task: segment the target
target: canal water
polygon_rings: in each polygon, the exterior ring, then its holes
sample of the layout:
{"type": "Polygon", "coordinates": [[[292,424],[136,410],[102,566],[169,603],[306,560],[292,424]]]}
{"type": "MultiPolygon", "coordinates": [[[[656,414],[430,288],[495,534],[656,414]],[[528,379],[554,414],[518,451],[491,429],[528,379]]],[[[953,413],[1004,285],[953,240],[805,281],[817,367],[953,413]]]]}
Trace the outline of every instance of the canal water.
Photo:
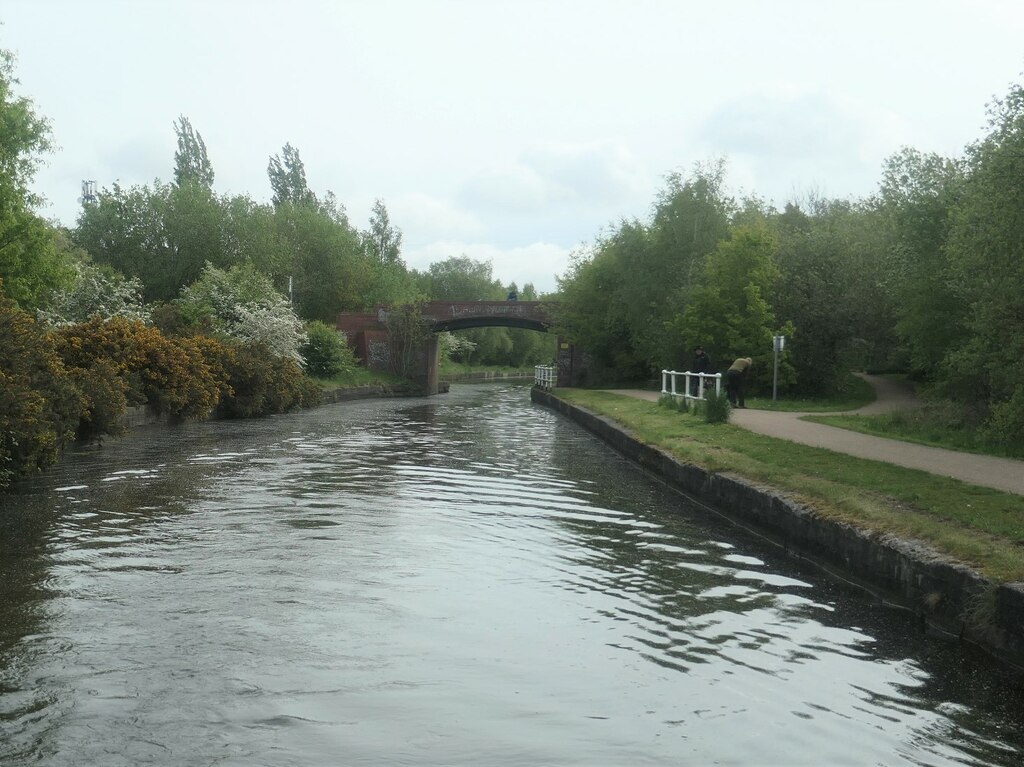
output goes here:
{"type": "Polygon", "coordinates": [[[74,451],[59,466],[0,498],[0,765],[530,765],[1018,765],[1024,762],[1021,691],[985,658],[923,635],[913,618],[818,573],[648,478],[578,427],[531,403],[526,386],[465,384],[436,399],[354,402],[263,420],[146,428],[102,446],[74,451]]]}

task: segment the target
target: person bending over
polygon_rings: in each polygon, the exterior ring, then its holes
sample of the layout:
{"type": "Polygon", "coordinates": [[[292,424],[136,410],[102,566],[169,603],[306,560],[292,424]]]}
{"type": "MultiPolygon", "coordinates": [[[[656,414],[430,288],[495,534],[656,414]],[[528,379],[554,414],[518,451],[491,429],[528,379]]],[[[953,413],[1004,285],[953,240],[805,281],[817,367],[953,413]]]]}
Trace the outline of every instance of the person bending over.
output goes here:
{"type": "Polygon", "coordinates": [[[727,395],[731,404],[735,407],[745,409],[744,390],[744,385],[747,372],[752,364],[752,358],[737,358],[727,371],[726,376],[726,381],[727,395]]]}

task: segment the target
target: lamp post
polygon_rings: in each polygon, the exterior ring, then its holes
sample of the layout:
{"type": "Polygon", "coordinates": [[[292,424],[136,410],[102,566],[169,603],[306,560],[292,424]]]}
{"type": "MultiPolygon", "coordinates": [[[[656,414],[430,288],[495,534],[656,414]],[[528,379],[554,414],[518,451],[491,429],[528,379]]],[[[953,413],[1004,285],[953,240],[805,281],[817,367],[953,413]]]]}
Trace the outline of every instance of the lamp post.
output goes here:
{"type": "Polygon", "coordinates": [[[777,383],[778,375],[779,355],[781,351],[783,351],[785,343],[785,335],[775,335],[773,338],[774,360],[773,389],[773,401],[777,400],[777,383]]]}

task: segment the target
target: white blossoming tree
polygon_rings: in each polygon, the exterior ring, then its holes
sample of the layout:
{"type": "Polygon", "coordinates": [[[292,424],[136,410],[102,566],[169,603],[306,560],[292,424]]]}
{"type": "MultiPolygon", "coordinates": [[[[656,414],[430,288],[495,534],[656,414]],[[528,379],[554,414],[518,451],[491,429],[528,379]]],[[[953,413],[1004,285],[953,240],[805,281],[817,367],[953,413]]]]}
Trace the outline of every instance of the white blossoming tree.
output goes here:
{"type": "Polygon", "coordinates": [[[85,322],[96,316],[105,319],[120,317],[148,322],[150,313],[143,303],[141,282],[136,278],[126,278],[111,268],[84,261],[73,263],[74,276],[71,288],[58,291],[52,295],[47,303],[47,308],[38,310],[38,319],[53,326],[64,326],[85,322]]]}
{"type": "Polygon", "coordinates": [[[207,263],[200,278],[193,284],[183,289],[178,303],[191,318],[208,317],[215,331],[244,343],[260,344],[276,356],[291,358],[302,365],[300,349],[306,338],[302,323],[284,296],[276,290],[268,277],[248,265],[235,266],[225,271],[207,263]]]}

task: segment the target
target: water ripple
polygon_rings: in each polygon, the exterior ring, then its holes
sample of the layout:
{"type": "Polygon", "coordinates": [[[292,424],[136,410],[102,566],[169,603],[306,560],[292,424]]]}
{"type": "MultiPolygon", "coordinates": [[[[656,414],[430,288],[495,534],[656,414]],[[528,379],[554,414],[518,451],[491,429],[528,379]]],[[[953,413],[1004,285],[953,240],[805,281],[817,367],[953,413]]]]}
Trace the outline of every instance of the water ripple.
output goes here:
{"type": "Polygon", "coordinates": [[[357,403],[260,421],[199,424],[143,433],[74,455],[13,498],[0,546],[0,764],[335,764],[566,765],[687,763],[1017,765],[1024,740],[1018,695],[984,666],[915,633],[913,621],[792,562],[658,485],[572,424],[528,403],[522,387],[456,387],[445,399],[357,403]]]}

